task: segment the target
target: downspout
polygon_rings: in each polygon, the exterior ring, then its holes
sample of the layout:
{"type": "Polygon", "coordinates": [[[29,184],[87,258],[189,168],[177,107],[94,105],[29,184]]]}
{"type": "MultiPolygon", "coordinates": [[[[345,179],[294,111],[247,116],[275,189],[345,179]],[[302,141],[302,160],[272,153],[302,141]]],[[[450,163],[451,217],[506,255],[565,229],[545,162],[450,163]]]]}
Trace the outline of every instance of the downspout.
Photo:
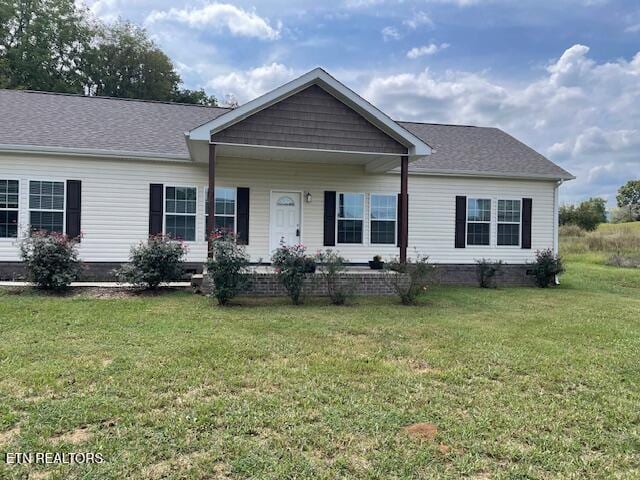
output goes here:
{"type": "MultiPolygon", "coordinates": [[[[559,251],[559,187],[563,184],[563,180],[559,180],[554,187],[554,200],[553,223],[553,251],[554,255],[558,255],[559,251]]],[[[559,279],[556,275],[555,284],[559,286],[559,279]]]]}

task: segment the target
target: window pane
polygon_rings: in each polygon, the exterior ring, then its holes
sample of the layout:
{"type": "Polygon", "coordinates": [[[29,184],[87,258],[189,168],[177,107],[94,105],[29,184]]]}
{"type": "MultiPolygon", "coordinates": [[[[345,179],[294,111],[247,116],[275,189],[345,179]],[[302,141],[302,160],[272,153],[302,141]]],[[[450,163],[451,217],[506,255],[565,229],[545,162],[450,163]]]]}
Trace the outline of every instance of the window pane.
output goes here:
{"type": "Polygon", "coordinates": [[[520,222],[520,200],[498,200],[498,222],[520,222]]]}
{"type": "Polygon", "coordinates": [[[371,195],[371,219],[384,220],[395,220],[396,216],[397,196],[393,195],[371,195]]]}
{"type": "Polygon", "coordinates": [[[188,241],[195,241],[195,216],[170,215],[166,215],[166,234],[172,238],[188,241]]]}
{"type": "Polygon", "coordinates": [[[491,217],[491,199],[475,199],[471,198],[468,202],[468,221],[490,221],[491,217]]]}
{"type": "Polygon", "coordinates": [[[14,180],[0,180],[0,208],[18,208],[18,181],[14,180]]]}
{"type": "Polygon", "coordinates": [[[371,223],[371,242],[377,244],[395,244],[395,237],[396,225],[395,221],[381,221],[373,220],[371,223]]]}
{"type": "Polygon", "coordinates": [[[64,182],[30,181],[29,202],[29,208],[32,209],[55,210],[64,210],[64,182]]]}
{"type": "Polygon", "coordinates": [[[196,213],[196,188],[188,187],[166,187],[166,200],[165,204],[167,213],[196,213]]]}
{"type": "Polygon", "coordinates": [[[338,214],[339,218],[363,219],[363,208],[364,194],[347,194],[339,194],[339,210],[338,214]]]}
{"type": "Polygon", "coordinates": [[[486,223],[468,223],[467,228],[467,245],[490,245],[490,224],[486,223]]]}
{"type": "Polygon", "coordinates": [[[228,231],[233,232],[235,228],[235,221],[234,217],[226,216],[215,216],[215,220],[214,229],[223,229],[228,231]]]}
{"type": "Polygon", "coordinates": [[[0,237],[5,238],[17,238],[17,229],[18,211],[0,211],[0,237]]]}
{"type": "Polygon", "coordinates": [[[32,231],[44,230],[50,232],[56,232],[63,233],[63,212],[44,212],[32,211],[30,214],[30,226],[32,231]]]}
{"type": "Polygon", "coordinates": [[[362,243],[362,236],[363,224],[362,220],[338,220],[338,243],[362,243]]]}
{"type": "Polygon", "coordinates": [[[520,224],[498,224],[497,237],[497,244],[503,246],[519,246],[519,240],[520,224]]]}

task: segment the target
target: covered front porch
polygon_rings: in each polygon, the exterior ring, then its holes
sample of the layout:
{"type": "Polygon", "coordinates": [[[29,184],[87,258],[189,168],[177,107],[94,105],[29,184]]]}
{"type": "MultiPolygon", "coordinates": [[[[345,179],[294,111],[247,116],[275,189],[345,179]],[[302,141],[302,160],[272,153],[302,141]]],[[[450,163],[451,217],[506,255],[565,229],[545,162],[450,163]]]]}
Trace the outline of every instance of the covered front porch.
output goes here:
{"type": "Polygon", "coordinates": [[[321,69],[316,69],[289,83],[215,119],[187,133],[185,138],[195,162],[206,162],[208,175],[206,236],[209,240],[219,223],[217,209],[217,188],[233,188],[236,193],[235,232],[239,242],[246,245],[253,259],[267,261],[278,245],[303,243],[311,249],[336,248],[353,264],[364,263],[374,255],[397,256],[405,263],[407,256],[409,221],[408,197],[409,189],[409,164],[430,154],[430,147],[321,69]]]}

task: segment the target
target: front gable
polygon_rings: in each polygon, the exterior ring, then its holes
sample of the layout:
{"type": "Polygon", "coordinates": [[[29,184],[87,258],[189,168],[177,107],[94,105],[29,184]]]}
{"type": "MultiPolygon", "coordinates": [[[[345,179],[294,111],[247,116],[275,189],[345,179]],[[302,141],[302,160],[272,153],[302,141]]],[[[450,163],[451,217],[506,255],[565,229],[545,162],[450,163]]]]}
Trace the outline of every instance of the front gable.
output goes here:
{"type": "Polygon", "coordinates": [[[371,152],[395,154],[406,154],[408,148],[375,126],[361,115],[315,83],[298,92],[251,115],[224,129],[212,134],[211,141],[217,143],[269,146],[338,151],[371,152]]]}

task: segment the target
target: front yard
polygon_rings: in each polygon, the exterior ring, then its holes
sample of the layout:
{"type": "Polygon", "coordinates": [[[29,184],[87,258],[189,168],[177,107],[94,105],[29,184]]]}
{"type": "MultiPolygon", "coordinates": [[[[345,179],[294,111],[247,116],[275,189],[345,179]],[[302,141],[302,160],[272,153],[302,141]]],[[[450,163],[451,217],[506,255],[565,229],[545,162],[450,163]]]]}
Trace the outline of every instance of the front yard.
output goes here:
{"type": "Polygon", "coordinates": [[[571,257],[561,288],[550,290],[527,288],[484,290],[476,288],[435,288],[418,307],[400,307],[391,299],[359,299],[356,307],[330,307],[320,300],[295,308],[283,300],[244,302],[244,307],[216,308],[210,300],[184,292],[135,298],[111,299],[81,297],[59,298],[30,293],[0,292],[0,452],[101,452],[106,462],[87,466],[20,466],[0,464],[0,478],[146,478],[552,478],[639,478],[640,468],[640,269],[617,269],[590,262],[589,257],[571,257]],[[419,437],[404,428],[422,422],[428,423],[419,437]]]}

